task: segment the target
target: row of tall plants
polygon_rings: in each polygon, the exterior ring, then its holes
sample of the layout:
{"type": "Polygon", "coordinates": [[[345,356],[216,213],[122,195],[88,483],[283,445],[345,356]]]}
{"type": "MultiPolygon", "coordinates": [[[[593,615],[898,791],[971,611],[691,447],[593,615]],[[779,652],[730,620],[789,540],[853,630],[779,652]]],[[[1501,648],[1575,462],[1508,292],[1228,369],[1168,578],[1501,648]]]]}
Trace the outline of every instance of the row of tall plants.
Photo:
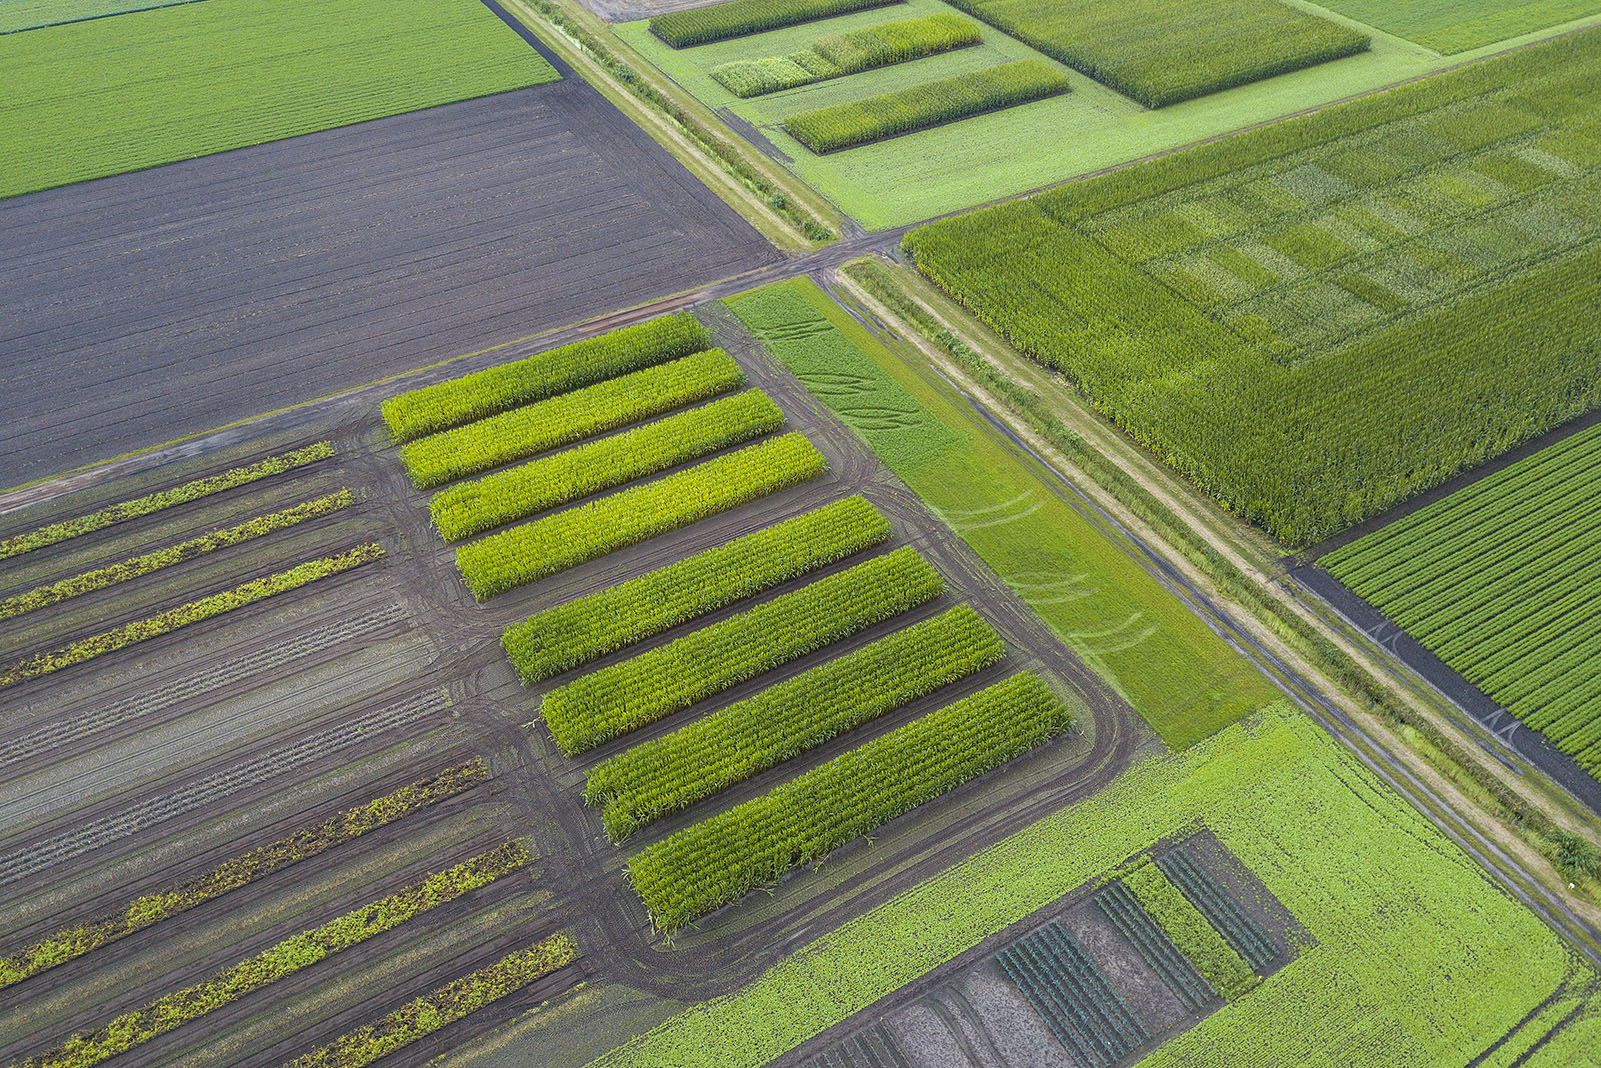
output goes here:
{"type": "Polygon", "coordinates": [[[649,21],[650,31],[673,48],[682,48],[884,6],[901,0],[727,0],[717,3],[656,16],[649,21]]]}
{"type": "Polygon", "coordinates": [[[808,48],[783,55],[728,61],[711,68],[711,76],[736,96],[747,98],[912,60],[979,43],[982,35],[976,24],[946,11],[928,15],[818,37],[808,48]]]}

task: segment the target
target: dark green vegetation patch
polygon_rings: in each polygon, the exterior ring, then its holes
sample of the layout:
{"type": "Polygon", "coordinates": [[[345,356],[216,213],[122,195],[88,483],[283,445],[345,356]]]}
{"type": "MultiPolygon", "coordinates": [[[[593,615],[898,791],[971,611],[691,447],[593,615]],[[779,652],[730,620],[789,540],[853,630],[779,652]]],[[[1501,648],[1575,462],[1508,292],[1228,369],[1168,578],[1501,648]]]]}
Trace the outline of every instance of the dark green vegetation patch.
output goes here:
{"type": "Polygon", "coordinates": [[[712,76],[731,92],[740,97],[752,97],[919,58],[979,43],[982,34],[974,23],[955,14],[942,13],[821,36],[809,48],[784,55],[724,62],[711,69],[712,76]]]}
{"type": "Polygon", "coordinates": [[[691,46],[884,6],[901,0],[732,0],[724,3],[704,6],[653,17],[649,23],[651,31],[663,41],[675,48],[691,46]]]}

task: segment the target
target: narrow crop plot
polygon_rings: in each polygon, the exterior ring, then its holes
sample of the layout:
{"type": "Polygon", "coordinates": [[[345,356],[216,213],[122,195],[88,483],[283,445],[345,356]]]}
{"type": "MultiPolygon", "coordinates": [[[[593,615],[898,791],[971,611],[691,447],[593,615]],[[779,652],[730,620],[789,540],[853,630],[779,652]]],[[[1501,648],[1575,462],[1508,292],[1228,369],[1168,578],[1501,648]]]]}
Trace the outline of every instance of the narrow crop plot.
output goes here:
{"type": "Polygon", "coordinates": [[[1060,924],[1053,922],[1002,951],[997,958],[1004,970],[1043,1018],[1064,1047],[1071,1051],[1080,1064],[1099,1067],[1117,1062],[1149,1038],[1146,1029],[1075,940],[1060,924]]]}
{"type": "Polygon", "coordinates": [[[1399,3],[1392,0],[1333,0],[1321,6],[1449,55],[1481,47],[1601,12],[1599,0],[1409,0],[1399,3]]]}
{"type": "Polygon", "coordinates": [[[738,97],[757,96],[912,60],[979,43],[982,37],[975,23],[951,14],[937,14],[819,37],[809,48],[785,55],[727,62],[712,68],[711,75],[738,97]]]}
{"type": "Polygon", "coordinates": [[[1323,557],[1317,562],[1531,728],[1538,730],[1589,773],[1601,778],[1601,614],[1594,609],[1601,594],[1601,429],[1600,425],[1578,433],[1323,557]]]}
{"type": "Polygon", "coordinates": [[[1220,995],[1232,1001],[1248,992],[1259,982],[1250,967],[1204,916],[1168,878],[1161,868],[1148,862],[1125,876],[1122,881],[1131,896],[1181,953],[1220,995]]]}
{"type": "Polygon", "coordinates": [[[160,7],[199,1],[195,0],[9,0],[0,6],[0,34],[11,33],[160,7]]]}
{"type": "Polygon", "coordinates": [[[730,0],[655,17],[650,20],[650,30],[671,46],[680,48],[817,20],[850,12],[885,6],[900,0],[730,0]]]}

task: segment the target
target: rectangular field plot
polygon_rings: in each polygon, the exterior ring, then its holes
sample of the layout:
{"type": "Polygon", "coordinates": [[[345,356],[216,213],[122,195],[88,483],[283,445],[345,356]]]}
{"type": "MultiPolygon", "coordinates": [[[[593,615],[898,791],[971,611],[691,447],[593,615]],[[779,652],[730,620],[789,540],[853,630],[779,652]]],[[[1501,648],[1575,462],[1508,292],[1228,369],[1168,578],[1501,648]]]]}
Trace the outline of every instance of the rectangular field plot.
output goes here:
{"type": "Polygon", "coordinates": [[[1329,0],[1321,6],[1446,54],[1460,53],[1600,13],[1601,3],[1596,0],[1406,0],[1329,0]]]}

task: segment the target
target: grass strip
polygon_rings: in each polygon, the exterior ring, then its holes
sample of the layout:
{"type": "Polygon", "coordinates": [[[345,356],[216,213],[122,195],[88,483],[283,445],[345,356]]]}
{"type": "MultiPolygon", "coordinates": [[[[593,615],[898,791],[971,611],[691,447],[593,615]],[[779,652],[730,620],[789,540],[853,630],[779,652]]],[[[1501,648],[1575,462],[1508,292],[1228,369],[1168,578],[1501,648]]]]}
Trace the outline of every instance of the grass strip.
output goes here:
{"type": "Polygon", "coordinates": [[[931,713],[821,765],[761,796],[678,832],[630,859],[629,874],[658,929],[669,933],[756,888],[776,881],[790,868],[815,861],[849,841],[1064,732],[1072,719],[1068,706],[1035,674],[1024,672],[931,713]]]}
{"type": "Polygon", "coordinates": [[[762,390],[752,389],[627,431],[444,490],[434,497],[429,508],[435,527],[447,541],[455,541],[649,475],[780,429],[786,420],[783,412],[762,390]]]}
{"type": "Polygon", "coordinates": [[[138,498],[114,504],[88,515],[47,525],[36,530],[0,541],[1,560],[99,530],[116,523],[132,519],[331,457],[335,453],[331,442],[323,441],[304,448],[138,498]]]}
{"type": "Polygon", "coordinates": [[[123,1014],[98,1030],[76,1034],[62,1045],[24,1063],[23,1068],[88,1068],[140,1045],[343,950],[359,944],[433,908],[456,899],[528,864],[531,858],[522,842],[513,841],[305,932],[289,938],[201,982],[164,996],[144,1008],[123,1014]]]}
{"type": "Polygon", "coordinates": [[[711,349],[602,382],[407,443],[398,452],[417,490],[428,489],[605,432],[738,388],[744,382],[744,371],[722,349],[711,349]]]}
{"type": "Polygon", "coordinates": [[[288,1063],[285,1068],[361,1068],[470,1014],[579,959],[578,945],[568,934],[558,933],[525,950],[519,951],[414,1000],[372,1024],[364,1026],[315,1051],[288,1063]]]}
{"type": "Polygon", "coordinates": [[[530,357],[410,391],[384,401],[380,410],[395,443],[402,443],[617,376],[708,349],[711,336],[688,312],[680,312],[545,351],[530,357]]]}
{"type": "Polygon", "coordinates": [[[940,574],[910,547],[901,548],[810,584],[628,660],[581,677],[548,693],[542,703],[542,716],[561,750],[570,756],[647,725],[711,695],[805,655],[937,597],[945,588],[940,574]]]}
{"type": "Polygon", "coordinates": [[[1006,648],[999,635],[974,609],[964,604],[805,672],[789,680],[601,763],[589,773],[584,796],[586,804],[602,806],[607,837],[620,843],[642,826],[685,808],[1001,660],[1006,648]]]}
{"type": "Polygon", "coordinates": [[[253,519],[243,524],[220,530],[103,568],[90,571],[0,601],[0,621],[159,570],[210,552],[256,538],[341,509],[355,502],[353,494],[346,489],[336,493],[253,519]]]}
{"type": "Polygon", "coordinates": [[[481,757],[445,770],[431,779],[418,781],[293,834],[227,860],[210,871],[176,887],[140,896],[118,911],[63,929],[0,961],[0,989],[9,986],[246,885],[291,864],[314,857],[335,846],[393,822],[410,813],[464,791],[489,779],[489,771],[481,757]]]}
{"type": "Polygon", "coordinates": [[[882,24],[817,38],[809,48],[784,55],[728,61],[711,68],[712,77],[740,98],[753,97],[920,58],[980,43],[981,32],[975,23],[946,11],[932,15],[882,24]]]}
{"type": "Polygon", "coordinates": [[[377,543],[368,543],[337,555],[303,563],[286,571],[248,582],[232,590],[212,595],[73,643],[61,649],[36,655],[15,665],[0,675],[0,688],[58,670],[227,612],[381,558],[385,551],[377,543]]]}
{"type": "Polygon", "coordinates": [[[731,0],[726,2],[656,16],[650,19],[649,27],[652,33],[674,48],[682,48],[884,6],[900,0],[731,0]]]}
{"type": "Polygon", "coordinates": [[[651,482],[492,535],[457,549],[457,566],[468,587],[478,601],[665,533],[686,526],[820,475],[826,468],[826,460],[802,434],[792,433],[767,440],[651,482]]]}
{"type": "Polygon", "coordinates": [[[803,112],[784,120],[784,129],[813,152],[823,154],[909,133],[940,124],[1064,93],[1071,87],[1067,75],[1043,60],[1021,60],[835,105],[803,112]]]}
{"type": "Polygon", "coordinates": [[[1215,990],[1227,1000],[1235,1000],[1256,986],[1260,980],[1240,955],[1154,863],[1147,862],[1123,877],[1122,882],[1138,903],[1215,990]]]}
{"type": "Polygon", "coordinates": [[[893,530],[887,520],[863,497],[853,496],[741,537],[623,583],[545,611],[505,630],[501,643],[526,686],[635,643],[887,540],[893,530]]]}

